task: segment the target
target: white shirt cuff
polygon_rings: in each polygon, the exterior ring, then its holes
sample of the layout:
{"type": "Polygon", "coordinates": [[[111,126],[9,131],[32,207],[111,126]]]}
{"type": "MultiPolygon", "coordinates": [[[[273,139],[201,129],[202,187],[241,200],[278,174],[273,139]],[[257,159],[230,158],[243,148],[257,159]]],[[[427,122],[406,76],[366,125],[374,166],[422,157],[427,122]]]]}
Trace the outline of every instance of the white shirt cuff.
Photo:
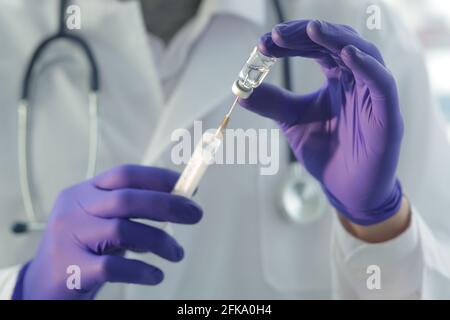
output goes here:
{"type": "Polygon", "coordinates": [[[12,295],[16,285],[17,277],[20,271],[22,266],[18,265],[10,268],[0,270],[0,300],[8,300],[12,299],[12,295]]]}
{"type": "Polygon", "coordinates": [[[397,237],[388,241],[374,244],[365,242],[356,238],[347,231],[336,216],[333,229],[332,244],[333,283],[335,298],[384,299],[407,299],[420,297],[420,290],[422,281],[423,263],[423,258],[420,245],[417,219],[419,215],[412,208],[411,223],[407,230],[397,237]]]}

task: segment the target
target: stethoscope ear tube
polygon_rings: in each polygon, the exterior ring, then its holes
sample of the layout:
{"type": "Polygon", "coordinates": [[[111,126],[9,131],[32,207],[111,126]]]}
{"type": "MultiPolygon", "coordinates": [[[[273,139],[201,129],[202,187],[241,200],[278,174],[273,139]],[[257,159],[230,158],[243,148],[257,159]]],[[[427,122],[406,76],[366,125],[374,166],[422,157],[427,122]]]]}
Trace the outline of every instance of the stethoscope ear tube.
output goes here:
{"type": "Polygon", "coordinates": [[[19,179],[22,197],[23,202],[28,221],[32,222],[36,220],[36,216],[31,195],[28,170],[27,137],[28,107],[27,101],[23,100],[19,103],[18,110],[18,157],[19,175],[19,179]]]}
{"type": "Polygon", "coordinates": [[[87,42],[81,38],[77,36],[71,34],[65,33],[59,34],[59,33],[49,37],[42,42],[37,48],[33,54],[29,63],[26,70],[22,85],[21,100],[25,101],[29,100],[30,89],[32,81],[34,67],[44,51],[50,44],[58,40],[67,40],[73,43],[79,47],[84,53],[89,63],[90,71],[90,88],[91,92],[97,93],[100,89],[100,80],[99,73],[96,61],[94,55],[87,42]]]}
{"type": "Polygon", "coordinates": [[[100,133],[100,120],[98,98],[98,93],[94,91],[89,94],[88,100],[89,98],[89,139],[88,162],[86,174],[86,179],[92,178],[95,174],[97,163],[98,153],[98,149],[100,133]]]}

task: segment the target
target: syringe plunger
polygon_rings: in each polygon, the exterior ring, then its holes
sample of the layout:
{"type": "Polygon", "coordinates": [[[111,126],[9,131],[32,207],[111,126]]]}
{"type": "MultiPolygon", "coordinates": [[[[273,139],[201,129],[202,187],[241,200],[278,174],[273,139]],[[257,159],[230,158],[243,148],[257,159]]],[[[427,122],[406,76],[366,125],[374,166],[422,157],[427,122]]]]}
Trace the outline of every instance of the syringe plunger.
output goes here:
{"type": "Polygon", "coordinates": [[[202,137],[201,141],[197,145],[188,163],[184,169],[171,194],[181,195],[190,199],[198,186],[202,177],[205,173],[208,166],[214,161],[215,155],[221,144],[223,136],[221,131],[214,133],[206,132],[202,137]]]}

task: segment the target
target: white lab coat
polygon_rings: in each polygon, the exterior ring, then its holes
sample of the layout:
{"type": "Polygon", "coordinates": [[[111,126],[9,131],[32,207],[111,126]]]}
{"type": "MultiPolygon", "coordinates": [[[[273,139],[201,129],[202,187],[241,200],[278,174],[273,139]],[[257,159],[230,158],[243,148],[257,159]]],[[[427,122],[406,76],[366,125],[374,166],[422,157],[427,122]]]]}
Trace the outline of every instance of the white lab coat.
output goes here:
{"type": "MultiPolygon", "coordinates": [[[[174,226],[175,236],[186,249],[186,258],[180,263],[169,263],[150,254],[129,254],[162,268],[166,275],[164,283],[153,287],[116,284],[105,285],[98,298],[158,299],[163,298],[380,298],[450,298],[450,238],[450,219],[447,215],[450,205],[446,190],[450,182],[450,149],[441,130],[441,124],[431,99],[422,58],[413,39],[382,5],[382,30],[370,31],[365,28],[367,3],[359,0],[317,1],[288,1],[288,18],[318,18],[351,25],[377,44],[397,79],[406,127],[399,173],[406,194],[415,208],[411,227],[395,240],[375,245],[362,243],[345,232],[331,211],[313,223],[302,225],[286,221],[279,215],[277,203],[280,184],[286,176],[286,144],[282,142],[280,173],[273,176],[261,176],[258,165],[216,165],[209,169],[195,198],[205,211],[203,222],[194,226],[174,226]],[[367,290],[367,267],[373,263],[381,268],[381,290],[367,290]]],[[[180,127],[191,128],[194,120],[202,119],[204,129],[216,126],[232,100],[230,85],[259,36],[275,23],[271,4],[264,1],[233,1],[205,0],[195,20],[176,37],[166,53],[158,55],[146,33],[137,2],[129,1],[79,0],[82,10],[82,34],[90,43],[98,60],[102,84],[100,97],[102,120],[99,171],[124,163],[141,163],[179,169],[170,162],[171,132],[180,127]]],[[[58,1],[0,0],[0,151],[0,296],[10,298],[19,266],[33,257],[41,234],[14,235],[10,231],[11,224],[25,217],[19,188],[16,149],[16,109],[24,71],[31,54],[39,42],[56,30],[58,1]]],[[[84,59],[68,44],[57,44],[41,61],[37,80],[33,87],[30,166],[35,200],[42,212],[48,213],[59,190],[82,179],[87,157],[87,68],[84,59]]],[[[311,61],[297,59],[292,70],[298,91],[303,92],[317,87],[323,81],[319,71],[311,61]]],[[[240,108],[233,116],[231,128],[272,128],[274,123],[240,108]]],[[[271,81],[278,82],[281,75],[275,71],[271,81]]]]}

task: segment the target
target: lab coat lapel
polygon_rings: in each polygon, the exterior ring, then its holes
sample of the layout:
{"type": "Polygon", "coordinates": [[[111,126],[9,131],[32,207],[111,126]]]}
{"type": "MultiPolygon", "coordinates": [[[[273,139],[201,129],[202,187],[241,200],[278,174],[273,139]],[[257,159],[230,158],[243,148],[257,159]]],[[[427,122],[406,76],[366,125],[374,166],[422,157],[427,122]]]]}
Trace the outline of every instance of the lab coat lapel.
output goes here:
{"type": "MultiPolygon", "coordinates": [[[[212,109],[230,93],[229,89],[232,77],[227,75],[223,65],[216,66],[216,57],[210,57],[211,49],[203,44],[196,45],[192,51],[174,92],[168,100],[164,100],[163,92],[152,55],[152,51],[148,44],[148,40],[138,2],[127,1],[123,2],[113,1],[106,5],[100,1],[80,1],[83,12],[87,12],[86,23],[100,34],[103,43],[97,47],[100,52],[105,48],[114,48],[125,63],[127,75],[138,76],[140,80],[140,86],[147,86],[146,97],[140,96],[138,100],[143,101],[152,109],[148,121],[148,143],[142,162],[146,164],[152,164],[170,143],[170,134],[177,128],[190,127],[195,119],[199,119],[212,109]],[[221,75],[212,81],[208,78],[214,66],[214,74],[221,75]],[[198,81],[206,78],[205,82],[198,81]]],[[[111,74],[120,68],[112,68],[108,65],[101,66],[104,61],[98,61],[103,71],[102,75],[105,82],[111,79],[121,79],[121,74],[111,74]]],[[[135,92],[137,88],[129,88],[129,84],[118,81],[122,88],[118,87],[112,91],[124,91],[127,96],[131,92],[135,92]]],[[[200,22],[197,27],[202,28],[209,22],[205,20],[200,22]]],[[[125,101],[134,101],[134,99],[128,99],[125,101]]],[[[96,46],[96,41],[91,45],[96,46]]],[[[134,79],[129,80],[135,83],[134,79]]],[[[139,91],[142,96],[142,90],[139,91]]]]}
{"type": "Polygon", "coordinates": [[[114,96],[113,98],[122,103],[134,103],[125,110],[121,112],[129,112],[136,109],[141,110],[147,109],[145,113],[139,116],[148,118],[148,126],[151,130],[145,131],[151,133],[156,127],[159,115],[164,108],[164,97],[148,40],[140,8],[139,1],[86,1],[80,2],[82,12],[86,12],[83,19],[88,29],[92,30],[100,39],[92,39],[91,44],[103,59],[98,59],[101,72],[100,76],[105,90],[114,96]]]}

